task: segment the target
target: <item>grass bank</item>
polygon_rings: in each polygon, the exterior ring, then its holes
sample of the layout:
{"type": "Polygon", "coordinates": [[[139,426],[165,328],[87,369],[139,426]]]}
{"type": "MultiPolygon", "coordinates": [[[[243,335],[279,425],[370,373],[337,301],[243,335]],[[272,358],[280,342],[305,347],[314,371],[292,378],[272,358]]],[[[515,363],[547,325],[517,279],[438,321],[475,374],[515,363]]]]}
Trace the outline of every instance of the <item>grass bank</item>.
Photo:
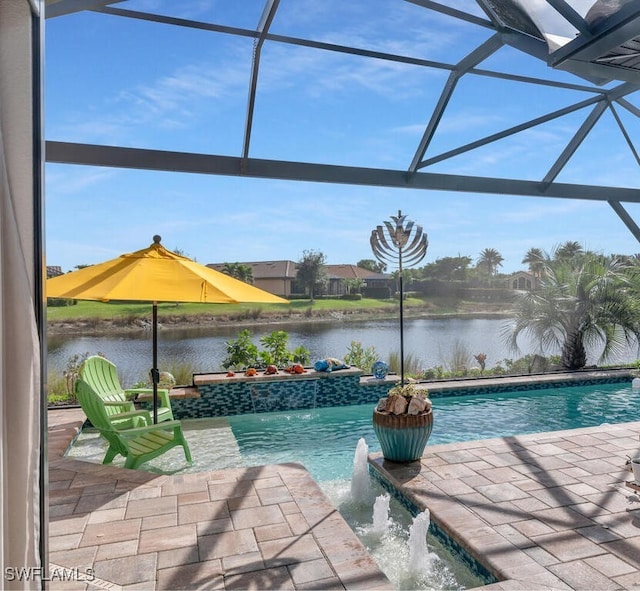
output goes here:
{"type": "MultiPolygon", "coordinates": [[[[296,322],[325,320],[340,321],[398,317],[399,301],[391,299],[385,300],[364,298],[360,300],[337,299],[292,300],[290,304],[228,304],[158,303],[158,314],[161,324],[173,326],[239,324],[246,322],[296,322]]],[[[148,326],[151,318],[151,304],[143,302],[108,302],[78,301],[76,305],[47,308],[48,327],[50,332],[57,333],[71,332],[79,328],[93,332],[107,332],[111,330],[138,329],[148,326]]],[[[406,317],[484,314],[505,314],[505,303],[491,305],[431,298],[406,298],[404,307],[406,317]]]]}

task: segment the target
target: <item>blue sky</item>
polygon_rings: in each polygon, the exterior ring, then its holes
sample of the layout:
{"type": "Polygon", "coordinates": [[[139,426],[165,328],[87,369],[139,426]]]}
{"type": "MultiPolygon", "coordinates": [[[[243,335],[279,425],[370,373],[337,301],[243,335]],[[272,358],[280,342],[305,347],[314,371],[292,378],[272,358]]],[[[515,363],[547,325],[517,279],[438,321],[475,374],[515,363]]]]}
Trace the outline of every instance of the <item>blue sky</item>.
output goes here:
{"type": "MultiPolygon", "coordinates": [[[[529,247],[548,250],[569,239],[597,252],[630,254],[640,252],[638,243],[606,203],[337,185],[48,164],[46,170],[46,262],[71,271],[76,265],[96,263],[148,245],[158,233],[168,249],[178,248],[201,263],[300,259],[304,250],[323,251],[329,263],[353,263],[372,256],[368,241],[373,228],[401,210],[426,231],[430,244],[424,264],[446,256],[466,255],[475,260],[484,248],[495,248],[504,256],[502,272],[516,271],[529,247]]],[[[46,20],[46,139],[236,156],[241,155],[253,40],[94,13],[83,13],[46,20]]],[[[407,170],[447,76],[447,72],[267,42],[263,48],[250,157],[407,170]]],[[[458,60],[487,37],[487,32],[402,1],[282,0],[270,32],[449,62],[458,60]]],[[[474,77],[461,82],[427,155],[443,151],[585,98],[587,94],[474,77]]],[[[463,156],[434,165],[427,171],[540,180],[588,113],[582,111],[463,156]]],[[[640,185],[639,170],[611,116],[606,114],[557,180],[610,185],[640,185]]],[[[131,0],[116,6],[252,29],[256,28],[264,3],[252,0],[186,0],[182,2],[131,0]]],[[[481,65],[502,72],[518,64],[520,73],[584,84],[570,74],[549,71],[545,63],[505,47],[481,65]]],[[[625,112],[619,113],[632,135],[640,134],[640,125],[625,112]]],[[[445,3],[482,14],[472,0],[445,3]]],[[[640,222],[640,207],[624,204],[628,211],[640,222]]]]}

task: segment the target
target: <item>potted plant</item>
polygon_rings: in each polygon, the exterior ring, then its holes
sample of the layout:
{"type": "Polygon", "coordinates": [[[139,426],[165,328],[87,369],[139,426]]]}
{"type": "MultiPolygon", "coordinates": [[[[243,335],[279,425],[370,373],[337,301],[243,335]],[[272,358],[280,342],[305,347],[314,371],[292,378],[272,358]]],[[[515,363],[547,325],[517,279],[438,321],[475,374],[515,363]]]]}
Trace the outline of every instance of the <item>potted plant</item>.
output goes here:
{"type": "Polygon", "coordinates": [[[382,452],[385,459],[397,462],[409,462],[417,460],[422,456],[424,449],[432,431],[433,423],[432,405],[426,389],[420,389],[413,383],[395,385],[388,393],[388,396],[380,399],[373,413],[373,427],[381,446],[382,452]]]}

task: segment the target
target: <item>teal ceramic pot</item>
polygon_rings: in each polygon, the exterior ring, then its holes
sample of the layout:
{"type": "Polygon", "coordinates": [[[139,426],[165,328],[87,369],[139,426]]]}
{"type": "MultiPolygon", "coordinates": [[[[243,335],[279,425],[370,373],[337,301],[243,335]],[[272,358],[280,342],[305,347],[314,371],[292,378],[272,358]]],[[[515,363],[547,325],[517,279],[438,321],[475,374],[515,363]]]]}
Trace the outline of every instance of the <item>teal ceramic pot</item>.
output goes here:
{"type": "Polygon", "coordinates": [[[385,459],[396,462],[411,462],[421,458],[433,428],[433,410],[419,415],[395,415],[374,410],[373,417],[373,427],[380,444],[385,459]]]}

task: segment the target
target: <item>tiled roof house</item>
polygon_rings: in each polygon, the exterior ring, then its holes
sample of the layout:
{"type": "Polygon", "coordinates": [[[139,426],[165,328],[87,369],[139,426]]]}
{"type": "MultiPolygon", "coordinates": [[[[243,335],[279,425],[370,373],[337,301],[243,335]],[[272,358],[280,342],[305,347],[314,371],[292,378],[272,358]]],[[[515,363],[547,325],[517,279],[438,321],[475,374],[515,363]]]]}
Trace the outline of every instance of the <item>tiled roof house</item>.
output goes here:
{"type": "MultiPolygon", "coordinates": [[[[240,262],[252,268],[254,281],[254,285],[259,288],[279,296],[288,297],[294,293],[296,274],[296,262],[288,260],[281,260],[277,261],[240,262]]],[[[212,263],[207,266],[221,272],[224,267],[224,263],[212,263]]]]}
{"type": "MultiPolygon", "coordinates": [[[[297,263],[290,260],[281,260],[277,261],[240,262],[252,268],[254,285],[259,288],[279,296],[286,297],[297,294],[301,295],[305,292],[296,283],[297,263]]],[[[326,265],[327,276],[329,280],[326,293],[330,295],[342,295],[346,292],[344,279],[362,279],[367,287],[381,287],[388,286],[391,280],[387,275],[376,273],[350,264],[340,264],[338,265],[326,265]]],[[[224,263],[214,263],[206,265],[220,272],[224,267],[224,263]]]]}
{"type": "Polygon", "coordinates": [[[328,295],[342,295],[346,293],[345,279],[360,279],[364,281],[366,287],[372,288],[389,286],[391,280],[388,275],[374,272],[354,265],[346,264],[339,264],[337,265],[327,265],[326,268],[329,280],[328,291],[328,295]]]}

